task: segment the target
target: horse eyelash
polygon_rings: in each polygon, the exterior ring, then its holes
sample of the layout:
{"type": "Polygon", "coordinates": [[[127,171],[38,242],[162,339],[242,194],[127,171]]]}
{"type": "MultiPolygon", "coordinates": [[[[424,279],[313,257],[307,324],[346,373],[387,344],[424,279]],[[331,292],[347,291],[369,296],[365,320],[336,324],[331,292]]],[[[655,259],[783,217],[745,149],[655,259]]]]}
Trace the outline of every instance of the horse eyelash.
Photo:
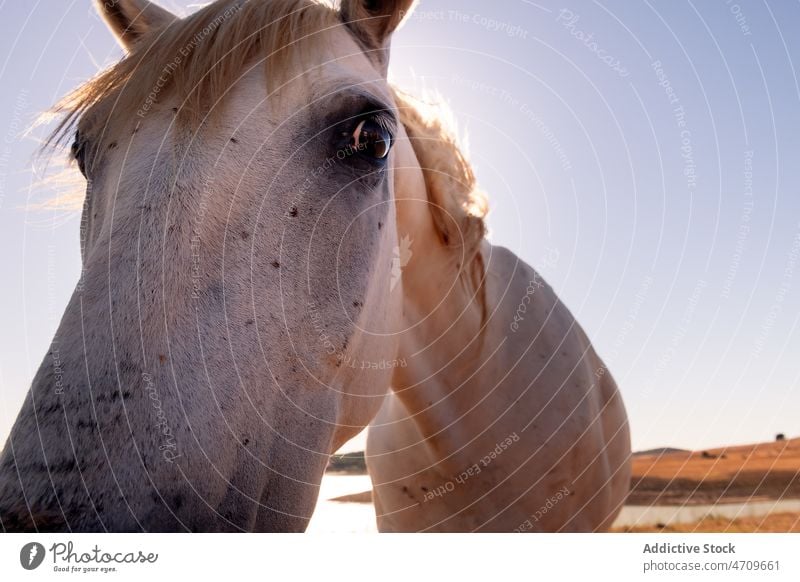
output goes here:
{"type": "Polygon", "coordinates": [[[379,110],[381,111],[376,111],[371,114],[372,117],[381,128],[389,132],[393,139],[396,129],[396,122],[393,116],[387,110],[379,110]]]}
{"type": "Polygon", "coordinates": [[[388,132],[392,141],[394,141],[397,125],[396,119],[388,109],[370,108],[357,115],[351,117],[347,122],[348,125],[343,133],[348,133],[360,123],[365,120],[370,119],[377,123],[380,127],[388,132]]]}

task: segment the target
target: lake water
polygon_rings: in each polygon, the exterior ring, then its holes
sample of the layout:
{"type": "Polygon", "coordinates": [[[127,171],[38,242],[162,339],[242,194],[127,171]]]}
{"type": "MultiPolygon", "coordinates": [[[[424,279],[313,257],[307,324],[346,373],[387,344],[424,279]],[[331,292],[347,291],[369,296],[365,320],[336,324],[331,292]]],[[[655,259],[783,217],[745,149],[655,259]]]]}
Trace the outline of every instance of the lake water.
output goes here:
{"type": "Polygon", "coordinates": [[[708,505],[667,506],[624,506],[615,523],[615,527],[628,526],[646,526],[661,523],[667,525],[679,523],[693,523],[708,516],[734,519],[749,517],[759,517],[778,512],[800,512],[800,500],[794,499],[776,501],[772,500],[741,503],[727,503],[708,505]]]}
{"type": "MultiPolygon", "coordinates": [[[[311,533],[373,533],[377,531],[372,503],[345,503],[329,501],[334,497],[367,491],[372,487],[368,475],[354,475],[326,474],[322,481],[319,500],[307,531],[311,533]]],[[[800,512],[800,499],[788,499],[777,501],[756,501],[741,503],[683,506],[625,506],[614,524],[615,527],[630,526],[646,526],[661,523],[667,525],[677,523],[691,523],[708,516],[731,518],[758,517],[777,512],[800,512]]]]}
{"type": "Polygon", "coordinates": [[[371,482],[368,475],[354,475],[326,474],[322,480],[319,498],[314,514],[307,529],[308,533],[377,533],[374,510],[372,503],[345,503],[328,501],[332,498],[344,495],[363,492],[371,489],[371,482]]]}

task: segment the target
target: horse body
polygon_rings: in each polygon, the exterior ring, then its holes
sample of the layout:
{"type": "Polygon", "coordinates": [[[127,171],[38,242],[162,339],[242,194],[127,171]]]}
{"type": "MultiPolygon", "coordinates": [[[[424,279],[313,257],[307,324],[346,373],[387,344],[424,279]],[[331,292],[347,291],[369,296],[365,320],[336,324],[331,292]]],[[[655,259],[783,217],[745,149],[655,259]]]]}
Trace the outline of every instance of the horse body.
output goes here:
{"type": "MultiPolygon", "coordinates": [[[[400,235],[407,234],[424,253],[415,253],[403,271],[404,321],[399,352],[409,365],[394,372],[392,391],[368,431],[367,459],[380,531],[595,531],[609,528],[628,493],[630,474],[630,442],[626,414],[615,383],[573,316],[539,275],[510,251],[479,240],[471,259],[468,244],[437,236],[431,213],[431,188],[442,186],[424,169],[436,165],[439,178],[447,172],[440,160],[451,144],[441,142],[441,129],[416,123],[417,131],[409,131],[410,141],[397,141],[396,154],[403,169],[396,180],[400,235]],[[476,286],[463,277],[470,261],[478,265],[484,281],[476,286]]],[[[450,188],[475,188],[464,178],[447,182],[450,188]]],[[[456,163],[450,174],[462,175],[456,163]]]]}
{"type": "Polygon", "coordinates": [[[595,531],[609,528],[628,492],[630,444],[625,412],[615,384],[569,311],[536,273],[506,249],[485,244],[481,251],[487,259],[486,294],[491,316],[480,340],[477,331],[462,335],[468,325],[460,325],[448,316],[428,315],[429,324],[423,323],[419,333],[405,332],[399,349],[409,366],[395,373],[393,389],[369,430],[367,455],[380,531],[595,531]],[[532,280],[536,285],[527,312],[515,335],[509,326],[523,297],[530,292],[532,280]],[[468,337],[472,342],[455,342],[455,337],[468,337]],[[446,345],[461,346],[461,350],[442,347],[446,345]],[[429,338],[442,336],[433,344],[429,338]]]}

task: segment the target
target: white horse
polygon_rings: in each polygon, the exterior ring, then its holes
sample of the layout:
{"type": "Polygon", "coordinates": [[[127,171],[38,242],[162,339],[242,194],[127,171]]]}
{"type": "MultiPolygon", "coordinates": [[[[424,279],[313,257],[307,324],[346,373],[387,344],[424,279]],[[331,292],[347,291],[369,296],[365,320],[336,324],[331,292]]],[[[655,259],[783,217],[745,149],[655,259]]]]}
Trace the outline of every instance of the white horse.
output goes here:
{"type": "Polygon", "coordinates": [[[398,357],[407,364],[396,369],[391,392],[369,430],[366,455],[380,531],[594,531],[608,529],[626,499],[630,480],[630,441],[626,413],[614,381],[573,316],[541,277],[509,250],[489,244],[484,238],[483,202],[470,169],[449,133],[436,118],[420,116],[420,106],[409,98],[396,95],[404,130],[395,146],[395,195],[397,199],[399,235],[412,241],[412,253],[401,275],[404,292],[403,323],[398,357]]]}
{"type": "Polygon", "coordinates": [[[328,455],[373,419],[391,382],[394,388],[369,435],[369,462],[381,530],[592,530],[608,526],[627,492],[629,444],[625,414],[614,384],[572,317],[529,267],[484,240],[483,205],[468,165],[444,129],[386,83],[389,37],[411,7],[411,0],[344,0],[340,12],[307,0],[221,0],[182,20],[146,0],[98,1],[99,9],[129,54],[62,102],[63,134],[77,126],[72,152],[88,183],[82,230],[83,275],[0,457],[0,519],[5,530],[93,531],[303,530],[311,514],[328,455]],[[398,282],[397,227],[416,249],[398,282]]]}
{"type": "Polygon", "coordinates": [[[367,425],[381,405],[392,369],[378,364],[394,360],[401,291],[390,292],[393,250],[397,242],[390,148],[400,127],[386,76],[389,40],[411,0],[344,0],[340,11],[308,0],[220,0],[182,20],[146,0],[97,0],[97,6],[128,54],[124,59],[69,96],[58,108],[66,114],[62,135],[77,127],[72,152],[88,183],[82,223],[83,273],[0,457],[0,520],[5,531],[132,531],[303,530],[311,516],[329,454],[367,425]],[[356,358],[376,364],[363,370],[342,364],[356,358]]]}

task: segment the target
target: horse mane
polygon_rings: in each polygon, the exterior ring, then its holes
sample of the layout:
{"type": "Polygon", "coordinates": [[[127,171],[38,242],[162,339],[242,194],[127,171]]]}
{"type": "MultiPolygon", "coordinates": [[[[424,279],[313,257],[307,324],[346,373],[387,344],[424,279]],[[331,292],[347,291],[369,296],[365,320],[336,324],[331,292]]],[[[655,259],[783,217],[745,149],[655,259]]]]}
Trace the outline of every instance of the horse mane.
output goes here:
{"type": "MultiPolygon", "coordinates": [[[[318,32],[343,25],[338,13],[331,4],[310,0],[276,0],[243,2],[239,0],[218,0],[182,19],[175,20],[164,27],[150,31],[137,43],[125,57],[67,95],[51,110],[51,115],[64,115],[46,145],[63,141],[72,132],[77,121],[101,100],[113,98],[113,116],[128,119],[143,118],[153,105],[171,91],[184,97],[177,112],[179,124],[197,125],[232,85],[250,59],[262,57],[269,72],[267,77],[275,86],[288,68],[288,60],[309,57],[313,43],[321,42],[318,32]],[[287,50],[302,42],[302,50],[287,50]]],[[[102,131],[109,119],[97,119],[85,132],[102,131]]]]}
{"type": "Polygon", "coordinates": [[[392,85],[392,90],[400,117],[422,170],[434,225],[442,241],[446,246],[461,250],[463,258],[462,277],[483,308],[485,320],[486,310],[483,282],[485,271],[480,246],[486,234],[485,216],[488,210],[487,198],[479,188],[472,168],[459,144],[455,127],[449,122],[449,112],[440,100],[418,99],[392,85]]]}

